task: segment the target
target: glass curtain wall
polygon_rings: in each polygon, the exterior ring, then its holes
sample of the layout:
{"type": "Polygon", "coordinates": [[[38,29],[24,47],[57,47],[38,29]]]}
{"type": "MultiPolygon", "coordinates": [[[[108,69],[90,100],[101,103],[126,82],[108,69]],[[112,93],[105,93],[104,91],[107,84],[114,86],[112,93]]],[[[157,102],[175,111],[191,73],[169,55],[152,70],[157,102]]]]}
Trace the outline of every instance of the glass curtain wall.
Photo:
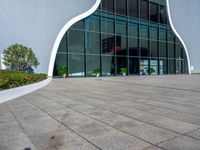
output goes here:
{"type": "Polygon", "coordinates": [[[59,72],[59,67],[66,67],[66,73],[68,77],[87,77],[94,76],[98,73],[102,76],[107,76],[120,75],[124,72],[128,75],[152,75],[175,74],[181,74],[188,73],[187,58],[183,47],[179,39],[175,36],[170,27],[167,18],[166,6],[163,2],[163,0],[157,0],[156,2],[152,0],[102,0],[102,1],[97,11],[90,16],[74,24],[66,33],[61,42],[57,53],[54,71],[54,76],[62,76],[59,72]]]}

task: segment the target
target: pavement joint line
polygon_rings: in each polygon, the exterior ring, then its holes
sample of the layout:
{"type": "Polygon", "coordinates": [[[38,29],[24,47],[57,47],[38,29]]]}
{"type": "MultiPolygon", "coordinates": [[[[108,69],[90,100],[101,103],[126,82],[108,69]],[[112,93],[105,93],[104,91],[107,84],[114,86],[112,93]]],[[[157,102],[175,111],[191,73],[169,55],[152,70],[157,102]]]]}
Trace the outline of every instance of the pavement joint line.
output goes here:
{"type": "MultiPolygon", "coordinates": [[[[15,119],[19,124],[20,128],[21,128],[23,133],[26,135],[29,140],[30,140],[31,144],[33,144],[34,148],[35,146],[33,143],[33,142],[28,134],[26,130],[18,119],[16,115],[14,113],[10,107],[6,102],[5,104],[6,106],[9,110],[15,119]]],[[[29,146],[28,144],[27,146],[29,146]]]]}
{"type": "MultiPolygon", "coordinates": [[[[175,132],[174,133],[183,135],[187,136],[189,136],[184,134],[186,133],[180,133],[176,131],[165,128],[164,127],[149,123],[150,122],[146,122],[142,120],[135,118],[133,118],[127,115],[121,114],[123,113],[118,113],[114,111],[112,111],[103,107],[101,107],[101,104],[96,105],[90,104],[86,102],[81,102],[77,100],[71,99],[69,99],[83,104],[91,105],[89,106],[95,106],[107,111],[109,111],[116,114],[127,117],[130,119],[133,119],[144,123],[147,124],[161,128],[171,132],[175,132]]],[[[119,104],[109,102],[107,103],[114,104],[118,105],[124,107],[127,107],[119,104]]],[[[48,96],[40,95],[40,96],[48,98],[48,96]]],[[[64,105],[59,103],[60,102],[54,102],[60,105],[64,105]]],[[[186,123],[188,122],[185,122],[181,121],[180,122],[186,123]]],[[[173,118],[165,117],[171,119],[173,118]]],[[[192,124],[190,123],[188,123],[188,124],[192,124]]],[[[175,120],[177,119],[172,119],[175,120]]],[[[66,106],[65,104],[64,106],[66,106]]],[[[152,114],[154,114],[153,112],[152,114]]],[[[178,119],[177,121],[179,121],[178,119]]],[[[196,126],[198,126],[197,124],[196,126]]],[[[190,132],[189,130],[188,132],[190,132]]]]}
{"type": "MultiPolygon", "coordinates": [[[[160,106],[161,108],[165,109],[169,109],[173,111],[178,111],[176,112],[184,113],[196,116],[200,116],[200,115],[199,115],[192,113],[187,112],[187,113],[182,111],[169,108],[167,108],[160,106]]],[[[149,104],[145,104],[145,105],[152,106],[156,108],[154,105],[149,104]]],[[[96,94],[104,96],[106,95],[95,93],[96,94]]],[[[92,92],[88,91],[86,92],[94,94],[92,92]]],[[[147,113],[151,113],[153,114],[155,113],[149,112],[147,113]]],[[[185,107],[188,107],[186,106],[182,105],[185,107]]],[[[131,107],[130,107],[130,108],[134,109],[131,107]]],[[[194,107],[189,107],[192,108],[194,107]]],[[[136,109],[138,108],[133,108],[136,109]]],[[[200,108],[195,108],[198,109],[200,108]]],[[[168,116],[163,116],[166,117],[168,116]]],[[[169,118],[172,119],[174,118],[169,118]]],[[[157,102],[156,100],[155,102],[157,102]]],[[[117,104],[116,102],[115,104],[117,104]]],[[[142,102],[141,104],[143,104],[142,102]]],[[[128,107],[127,105],[126,107],[128,107]]],[[[139,108],[138,110],[140,110],[139,108]]],[[[142,111],[144,111],[143,109],[142,111]]],[[[89,88],[88,87],[88,89],[89,89],[89,88]]],[[[91,88],[90,87],[90,89],[91,89],[91,88]]],[[[114,102],[113,101],[113,103],[114,103],[114,102]]],[[[169,102],[169,104],[170,104],[170,103],[169,102]]],[[[174,104],[173,103],[173,105],[174,105],[174,104]]],[[[123,105],[122,104],[122,106],[123,106],[123,105]]]]}
{"type": "MultiPolygon", "coordinates": [[[[84,115],[95,120],[111,127],[115,129],[130,135],[139,139],[143,141],[147,142],[152,145],[155,146],[157,146],[158,147],[156,143],[156,145],[152,143],[141,138],[126,132],[120,129],[114,127],[106,123],[92,117],[86,114],[71,108],[72,107],[65,106],[67,105],[61,104],[58,102],[54,102],[57,103],[59,105],[64,105],[64,107],[68,108],[79,113],[84,115]]],[[[184,134],[171,130],[164,128],[160,126],[156,125],[146,122],[143,121],[135,118],[132,118],[123,114],[117,113],[109,110],[102,107],[98,107],[102,109],[113,113],[116,114],[126,117],[130,119],[133,119],[144,123],[147,124],[160,128],[164,129],[168,131],[173,132],[177,134],[179,135],[176,137],[180,136],[184,135],[184,134]]],[[[92,106],[96,106],[98,105],[87,104],[92,106]]],[[[86,104],[88,103],[78,102],[81,103],[86,104]]],[[[77,101],[75,100],[71,99],[74,101],[77,101]]],[[[172,140],[174,138],[173,136],[172,140]]],[[[52,100],[47,100],[50,101],[52,100]]],[[[46,98],[48,98],[47,96],[46,98]]]]}
{"type": "MultiPolygon", "coordinates": [[[[79,113],[88,117],[89,118],[90,118],[96,121],[101,123],[114,129],[122,132],[129,135],[141,140],[150,144],[152,145],[150,146],[156,146],[159,147],[157,145],[150,142],[141,138],[129,133],[125,131],[115,127],[103,121],[102,121],[90,116],[90,115],[87,114],[79,111],[70,107],[68,107],[65,105],[64,104],[65,107],[79,113]]],[[[61,105],[60,103],[59,105],[61,105]]]]}
{"type": "Polygon", "coordinates": [[[57,119],[47,112],[45,111],[37,105],[36,105],[28,100],[25,100],[28,102],[39,109],[44,113],[51,117],[53,119],[61,124],[74,133],[79,136],[84,140],[86,141],[95,147],[100,150],[102,150],[102,149],[93,143],[83,136],[77,132],[66,125],[62,122],[57,119]]]}
{"type": "Polygon", "coordinates": [[[193,90],[187,89],[176,88],[172,87],[158,86],[146,84],[141,84],[132,82],[132,83],[120,81],[109,80],[108,78],[108,80],[104,79],[98,81],[105,81],[119,83],[127,84],[131,85],[135,85],[144,86],[153,87],[165,89],[172,89],[181,91],[185,91],[197,93],[200,93],[200,91],[193,90]]]}

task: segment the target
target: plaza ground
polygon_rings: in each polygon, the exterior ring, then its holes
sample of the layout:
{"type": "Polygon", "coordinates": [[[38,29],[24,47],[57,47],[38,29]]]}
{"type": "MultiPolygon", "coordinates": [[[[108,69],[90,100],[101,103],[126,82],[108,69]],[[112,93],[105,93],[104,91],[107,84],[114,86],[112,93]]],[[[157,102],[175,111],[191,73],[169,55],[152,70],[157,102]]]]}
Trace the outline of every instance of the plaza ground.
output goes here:
{"type": "Polygon", "coordinates": [[[32,150],[66,150],[75,149],[93,150],[98,149],[113,150],[160,150],[164,149],[173,150],[200,150],[200,75],[173,75],[171,76],[159,76],[141,77],[137,76],[123,77],[85,78],[55,79],[46,87],[35,92],[5,103],[0,104],[0,150],[22,150],[29,147],[32,150]]]}

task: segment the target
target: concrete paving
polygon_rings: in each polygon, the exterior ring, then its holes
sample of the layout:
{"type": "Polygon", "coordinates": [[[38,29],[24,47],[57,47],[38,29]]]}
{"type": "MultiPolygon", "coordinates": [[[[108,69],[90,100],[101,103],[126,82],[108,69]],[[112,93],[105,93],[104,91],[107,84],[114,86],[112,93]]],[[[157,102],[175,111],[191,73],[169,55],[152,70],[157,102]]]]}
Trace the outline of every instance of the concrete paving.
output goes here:
{"type": "Polygon", "coordinates": [[[22,150],[30,148],[32,150],[83,150],[94,150],[99,149],[112,150],[160,150],[164,149],[173,150],[200,150],[200,75],[179,75],[177,76],[163,76],[141,77],[137,76],[123,77],[87,78],[55,79],[49,85],[44,88],[32,93],[2,104],[0,106],[0,150],[22,150]]]}

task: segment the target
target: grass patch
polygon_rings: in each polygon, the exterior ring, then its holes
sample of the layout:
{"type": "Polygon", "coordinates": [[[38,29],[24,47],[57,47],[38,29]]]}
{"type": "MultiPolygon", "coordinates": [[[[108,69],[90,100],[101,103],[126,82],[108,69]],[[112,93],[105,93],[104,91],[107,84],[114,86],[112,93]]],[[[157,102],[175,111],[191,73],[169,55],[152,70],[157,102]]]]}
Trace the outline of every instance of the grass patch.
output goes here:
{"type": "Polygon", "coordinates": [[[22,86],[38,82],[46,79],[47,77],[47,75],[45,74],[34,74],[18,71],[4,70],[0,70],[0,91],[8,89],[22,86]]]}

